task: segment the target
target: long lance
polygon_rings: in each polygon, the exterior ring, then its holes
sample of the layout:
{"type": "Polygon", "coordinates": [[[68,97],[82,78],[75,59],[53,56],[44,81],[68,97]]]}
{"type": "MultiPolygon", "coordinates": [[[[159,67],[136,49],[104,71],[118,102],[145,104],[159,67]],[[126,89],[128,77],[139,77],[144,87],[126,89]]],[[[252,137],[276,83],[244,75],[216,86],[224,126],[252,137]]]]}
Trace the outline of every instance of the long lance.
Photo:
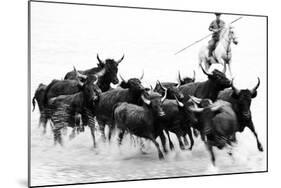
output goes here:
{"type": "MultiPolygon", "coordinates": [[[[197,43],[207,38],[213,34],[211,33],[202,38],[196,41],[182,49],[176,52],[174,55],[176,55],[181,52],[192,46],[197,43]]],[[[240,17],[236,19],[229,23],[232,24],[237,21],[243,18],[241,17],[240,17]]]]}

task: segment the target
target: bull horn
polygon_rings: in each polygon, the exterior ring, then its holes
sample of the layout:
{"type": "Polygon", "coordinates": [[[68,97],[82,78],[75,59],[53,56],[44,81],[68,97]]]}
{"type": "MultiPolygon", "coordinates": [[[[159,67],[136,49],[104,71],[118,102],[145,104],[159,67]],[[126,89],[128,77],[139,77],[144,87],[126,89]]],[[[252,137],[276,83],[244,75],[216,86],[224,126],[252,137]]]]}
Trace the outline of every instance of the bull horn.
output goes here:
{"type": "Polygon", "coordinates": [[[194,69],[193,72],[193,77],[192,82],[195,82],[195,78],[196,74],[194,69]]]}
{"type": "Polygon", "coordinates": [[[119,74],[120,77],[123,82],[126,82],[124,78],[120,75],[122,74],[119,74]]]}
{"type": "Polygon", "coordinates": [[[209,106],[211,111],[215,112],[215,111],[219,110],[222,106],[222,104],[218,104],[214,103],[210,106],[209,106]]]}
{"type": "Polygon", "coordinates": [[[178,71],[178,80],[181,81],[182,81],[180,73],[180,71],[178,71]]]}
{"type": "Polygon", "coordinates": [[[73,66],[73,68],[78,78],[79,77],[85,79],[87,78],[87,75],[82,74],[76,70],[75,66],[73,66]]]}
{"type": "Polygon", "coordinates": [[[163,103],[167,96],[167,88],[164,88],[165,92],[164,96],[161,98],[161,102],[163,103]]]}
{"type": "Polygon", "coordinates": [[[124,58],[124,53],[122,57],[121,58],[121,60],[120,58],[117,62],[118,65],[124,58]]]}
{"type": "Polygon", "coordinates": [[[151,84],[150,86],[150,90],[153,91],[153,88],[151,84]]]}
{"type": "Polygon", "coordinates": [[[181,85],[180,73],[179,71],[179,76],[178,83],[176,87],[179,88],[181,85]]]}
{"type": "Polygon", "coordinates": [[[142,80],[144,76],[144,71],[142,69],[142,74],[139,79],[140,80],[142,80]]]}
{"type": "Polygon", "coordinates": [[[168,89],[164,87],[159,80],[157,80],[157,84],[164,90],[168,89]]]}
{"type": "Polygon", "coordinates": [[[201,112],[205,109],[203,108],[198,108],[198,106],[196,105],[192,106],[190,106],[189,109],[193,112],[201,112]]]}
{"type": "Polygon", "coordinates": [[[148,100],[142,93],[141,98],[145,104],[146,103],[148,105],[150,105],[151,101],[149,100],[148,100]]]}
{"type": "Polygon", "coordinates": [[[250,91],[252,94],[255,93],[258,88],[260,84],[260,78],[258,76],[258,82],[256,86],[251,90],[250,91]]]}
{"type": "Polygon", "coordinates": [[[202,66],[202,64],[200,64],[200,66],[202,70],[205,75],[210,76],[209,72],[208,74],[207,72],[202,66]]]}
{"type": "Polygon", "coordinates": [[[189,95],[191,101],[192,101],[197,104],[198,104],[203,100],[194,96],[189,95]]]}
{"type": "Polygon", "coordinates": [[[174,95],[176,101],[178,105],[178,106],[183,107],[184,107],[184,104],[178,100],[179,99],[175,96],[177,95],[174,95]]]}
{"type": "Polygon", "coordinates": [[[224,64],[224,67],[222,72],[225,74],[226,72],[226,64],[224,64]]]}
{"type": "Polygon", "coordinates": [[[95,85],[97,85],[99,79],[96,75],[96,80],[92,83],[95,85]]]}
{"type": "Polygon", "coordinates": [[[100,59],[98,53],[97,56],[97,60],[98,60],[100,64],[104,64],[105,63],[101,60],[100,59]]]}
{"type": "Polygon", "coordinates": [[[235,87],[234,84],[233,80],[235,79],[232,79],[232,83],[231,86],[233,90],[236,95],[240,95],[239,94],[241,90],[235,87]]]}

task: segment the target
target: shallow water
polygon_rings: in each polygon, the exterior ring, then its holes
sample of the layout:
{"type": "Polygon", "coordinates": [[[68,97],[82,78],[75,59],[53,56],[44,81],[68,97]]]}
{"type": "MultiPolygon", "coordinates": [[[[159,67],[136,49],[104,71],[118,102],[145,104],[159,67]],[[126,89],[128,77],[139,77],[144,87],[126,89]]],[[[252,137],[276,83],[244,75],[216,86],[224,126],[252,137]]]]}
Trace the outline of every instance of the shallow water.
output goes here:
{"type": "MultiPolygon", "coordinates": [[[[187,41],[191,42],[202,37],[210,20],[210,15],[202,14],[180,14],[130,10],[111,9],[81,6],[72,6],[33,4],[32,8],[31,41],[31,91],[32,95],[40,83],[49,84],[53,78],[60,79],[75,65],[78,69],[86,69],[96,65],[96,54],[100,53],[101,58],[120,58],[123,52],[126,57],[119,67],[119,72],[125,78],[135,77],[141,74],[142,68],[145,73],[143,82],[145,86],[154,85],[157,79],[164,81],[175,81],[177,71],[180,70],[183,76],[191,75],[194,68],[197,73],[196,80],[206,80],[205,76],[197,70],[197,59],[198,49],[194,48],[177,56],[173,55],[174,51],[186,45],[187,41]],[[187,20],[199,29],[195,31],[190,30],[187,20]],[[131,23],[130,16],[134,17],[135,21],[131,23]],[[109,9],[114,17],[108,16],[109,9]],[[144,28],[152,28],[149,30],[141,30],[144,28]],[[97,19],[101,17],[105,20],[97,19]]],[[[256,129],[265,150],[262,154],[258,151],[253,134],[247,129],[241,134],[237,134],[238,144],[234,146],[232,158],[227,154],[227,150],[215,150],[217,168],[212,168],[210,160],[210,156],[201,140],[196,138],[193,150],[180,151],[175,137],[172,133],[172,138],[176,150],[168,153],[163,161],[159,161],[155,147],[149,142],[145,142],[146,155],[141,152],[138,144],[134,144],[127,135],[124,140],[123,145],[119,148],[116,142],[116,134],[111,144],[101,142],[99,133],[97,131],[97,148],[93,150],[90,132],[87,127],[85,131],[72,140],[67,139],[72,129],[68,128],[67,135],[63,136],[64,142],[64,147],[54,146],[52,132],[48,124],[47,135],[42,134],[42,127],[38,128],[39,114],[38,109],[31,113],[31,185],[63,184],[152,178],[186,176],[208,174],[262,171],[266,169],[266,97],[265,50],[263,38],[265,33],[263,20],[244,17],[237,26],[241,44],[233,49],[233,66],[236,87],[252,87],[256,82],[257,74],[261,79],[261,84],[258,90],[258,96],[252,101],[252,114],[256,129]],[[255,41],[260,43],[254,48],[248,48],[255,41]],[[246,33],[253,29],[261,32],[246,33]]],[[[225,19],[232,20],[234,19],[230,16],[225,19]]]]}

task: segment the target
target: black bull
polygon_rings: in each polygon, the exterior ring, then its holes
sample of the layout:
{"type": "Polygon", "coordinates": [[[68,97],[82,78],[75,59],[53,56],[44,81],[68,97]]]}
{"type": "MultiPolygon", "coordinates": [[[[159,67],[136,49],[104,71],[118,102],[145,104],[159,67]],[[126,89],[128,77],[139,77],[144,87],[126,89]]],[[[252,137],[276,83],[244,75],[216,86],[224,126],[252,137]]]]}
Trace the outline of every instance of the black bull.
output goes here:
{"type": "MultiPolygon", "coordinates": [[[[117,75],[118,70],[118,66],[123,59],[124,59],[124,55],[123,54],[122,58],[116,61],[113,59],[107,59],[104,61],[101,60],[97,54],[98,63],[98,67],[96,67],[82,71],[78,71],[80,74],[88,76],[99,72],[103,69],[105,69],[105,74],[99,78],[99,80],[97,84],[102,91],[103,92],[108,91],[110,88],[110,83],[117,84],[119,81],[117,75]]],[[[64,80],[70,80],[75,79],[75,72],[73,71],[66,73],[64,80]]]]}
{"type": "MultiPolygon", "coordinates": [[[[226,145],[230,145],[236,141],[235,133],[239,130],[239,124],[235,113],[232,107],[231,103],[221,100],[217,100],[214,104],[208,99],[204,99],[199,102],[200,108],[195,108],[194,111],[197,111],[198,123],[199,126],[197,128],[201,131],[202,138],[205,142],[211,155],[212,161],[215,166],[215,156],[213,150],[213,146],[215,146],[222,150],[226,145]],[[205,134],[204,130],[207,126],[210,130],[205,134]]],[[[197,106],[197,104],[194,105],[197,106]]]]}
{"type": "Polygon", "coordinates": [[[124,102],[116,104],[113,109],[114,113],[113,117],[115,121],[116,127],[122,131],[119,134],[119,145],[121,144],[125,131],[126,131],[139,137],[145,138],[151,140],[155,145],[157,149],[159,158],[163,159],[164,157],[160,149],[159,145],[156,141],[156,137],[160,135],[161,140],[164,138],[163,131],[156,126],[155,125],[157,119],[164,116],[165,114],[161,106],[166,97],[166,95],[163,96],[155,92],[148,92],[141,95],[141,98],[143,102],[142,106],[137,105],[124,102]]]}
{"type": "Polygon", "coordinates": [[[127,102],[129,103],[141,105],[141,98],[140,100],[141,95],[145,92],[145,88],[143,87],[141,83],[141,79],[143,78],[143,74],[140,78],[132,78],[127,81],[125,81],[121,76],[122,80],[120,86],[123,88],[119,88],[107,91],[108,92],[103,92],[100,96],[99,103],[98,101],[96,112],[96,118],[98,122],[102,135],[102,136],[105,141],[105,136],[104,131],[105,125],[106,123],[109,127],[109,134],[108,138],[110,141],[111,135],[111,133],[114,122],[114,120],[112,116],[113,112],[113,108],[117,103],[122,102],[127,102]]]}
{"type": "Polygon", "coordinates": [[[252,120],[252,117],[250,107],[252,99],[256,97],[257,95],[257,88],[258,88],[260,84],[260,80],[258,77],[258,82],[256,86],[252,89],[237,89],[233,84],[232,89],[227,89],[219,93],[219,94],[218,98],[227,101],[231,103],[236,114],[238,119],[239,125],[239,132],[243,131],[245,127],[248,127],[256,137],[257,145],[259,151],[263,151],[263,147],[258,138],[258,136],[255,130],[254,124],[252,120]]]}
{"type": "Polygon", "coordinates": [[[84,83],[80,92],[70,95],[62,95],[50,99],[48,106],[50,113],[50,119],[54,125],[53,129],[55,142],[62,144],[61,133],[61,129],[66,127],[70,127],[75,128],[76,126],[77,120],[75,119],[77,114],[81,114],[83,126],[89,126],[92,134],[94,146],[96,145],[94,131],[94,125],[95,107],[101,93],[101,91],[96,84],[98,79],[94,76],[89,76],[86,80],[85,85],[84,83]]]}

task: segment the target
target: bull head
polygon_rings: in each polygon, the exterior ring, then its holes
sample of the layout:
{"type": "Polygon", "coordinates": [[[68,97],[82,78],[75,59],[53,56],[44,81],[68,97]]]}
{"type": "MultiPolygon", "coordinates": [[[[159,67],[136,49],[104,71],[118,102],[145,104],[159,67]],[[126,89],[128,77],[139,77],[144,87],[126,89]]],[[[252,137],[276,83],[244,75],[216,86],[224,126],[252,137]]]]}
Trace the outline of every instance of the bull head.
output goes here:
{"type": "Polygon", "coordinates": [[[157,80],[157,82],[160,86],[165,92],[163,98],[162,96],[161,102],[164,102],[165,98],[166,100],[167,95],[167,91],[168,89],[163,86],[159,80],[157,80]]]}

